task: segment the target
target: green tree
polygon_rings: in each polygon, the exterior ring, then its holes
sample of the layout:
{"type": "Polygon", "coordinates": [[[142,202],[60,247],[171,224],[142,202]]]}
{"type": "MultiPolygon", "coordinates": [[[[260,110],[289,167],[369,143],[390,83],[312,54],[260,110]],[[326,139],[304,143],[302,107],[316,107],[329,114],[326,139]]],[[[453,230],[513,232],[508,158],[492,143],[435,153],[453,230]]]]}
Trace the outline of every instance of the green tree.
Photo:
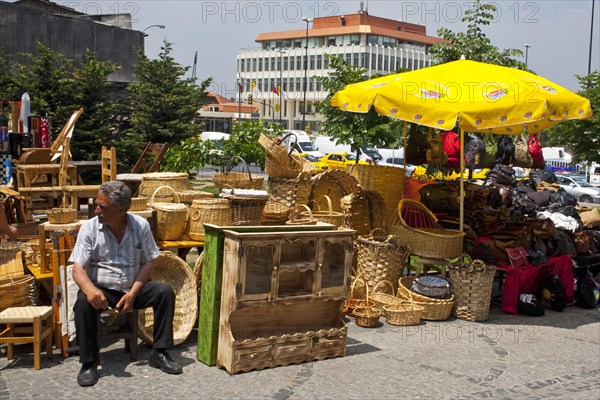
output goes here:
{"type": "Polygon", "coordinates": [[[248,164],[256,163],[263,169],[266,155],[264,151],[258,143],[259,136],[266,131],[265,126],[263,121],[259,119],[251,119],[238,122],[233,127],[233,132],[228,140],[223,145],[221,149],[224,157],[224,169],[226,170],[237,163],[236,156],[240,157],[248,164]]]}
{"type": "Polygon", "coordinates": [[[14,79],[14,86],[17,92],[27,92],[31,98],[31,111],[41,116],[47,116],[51,122],[52,137],[56,137],[72,113],[75,94],[75,88],[71,73],[73,68],[70,60],[38,42],[36,49],[38,54],[24,54],[30,61],[29,65],[20,65],[14,79]]]}
{"type": "Polygon", "coordinates": [[[462,22],[467,22],[467,31],[455,33],[446,28],[442,28],[437,31],[438,35],[448,42],[434,44],[430,49],[430,53],[436,63],[444,63],[458,60],[464,55],[466,59],[510,67],[515,67],[527,71],[527,67],[523,62],[515,60],[514,57],[523,57],[522,51],[518,49],[505,49],[501,51],[491,43],[483,31],[483,27],[490,25],[494,18],[497,8],[492,4],[485,4],[478,0],[474,0],[472,8],[466,10],[462,22]]]}
{"type": "Polygon", "coordinates": [[[137,54],[137,64],[134,71],[137,80],[129,85],[131,114],[131,128],[134,133],[138,134],[152,142],[165,142],[176,143],[197,134],[198,128],[192,123],[201,104],[202,94],[212,81],[209,77],[198,86],[193,78],[182,78],[189,69],[178,64],[171,55],[173,45],[165,40],[157,60],[152,60],[146,57],[140,50],[137,54]]]}
{"type": "Polygon", "coordinates": [[[0,48],[0,99],[11,99],[13,96],[15,94],[10,91],[13,90],[13,73],[14,63],[4,50],[0,48]]]}
{"type": "Polygon", "coordinates": [[[365,74],[367,70],[363,68],[351,66],[344,61],[342,57],[327,55],[330,61],[330,67],[334,70],[326,77],[315,77],[321,84],[324,90],[329,92],[326,98],[321,102],[317,104],[317,110],[326,118],[321,124],[321,129],[333,138],[337,144],[347,144],[357,147],[370,143],[379,146],[383,146],[396,141],[398,136],[401,132],[401,122],[385,116],[380,116],[372,109],[367,113],[363,114],[347,112],[331,106],[330,102],[334,94],[349,84],[364,81],[366,78],[365,74]]]}
{"type": "Polygon", "coordinates": [[[573,156],[575,162],[583,161],[600,163],[600,69],[586,76],[577,76],[583,89],[577,93],[590,100],[592,110],[593,114],[591,118],[583,120],[571,120],[560,123],[545,131],[543,138],[543,145],[548,147],[555,146],[565,147],[573,156]]]}

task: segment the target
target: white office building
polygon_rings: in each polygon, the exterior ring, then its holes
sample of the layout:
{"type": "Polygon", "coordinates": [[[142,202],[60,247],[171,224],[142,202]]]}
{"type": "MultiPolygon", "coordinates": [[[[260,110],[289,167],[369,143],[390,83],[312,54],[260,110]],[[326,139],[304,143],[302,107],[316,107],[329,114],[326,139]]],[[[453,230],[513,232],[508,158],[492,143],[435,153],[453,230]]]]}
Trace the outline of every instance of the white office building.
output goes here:
{"type": "Polygon", "coordinates": [[[247,100],[252,93],[253,103],[260,106],[260,114],[263,119],[281,122],[287,129],[304,129],[307,124],[312,132],[317,132],[322,117],[316,113],[315,103],[323,100],[327,94],[316,80],[314,76],[327,76],[330,70],[326,53],[343,57],[349,64],[367,69],[367,77],[377,74],[395,73],[400,68],[412,70],[431,65],[428,48],[442,39],[426,35],[425,26],[372,16],[362,10],[354,14],[315,18],[311,21],[305,21],[306,29],[279,32],[261,33],[255,38],[260,47],[240,50],[237,55],[237,74],[243,88],[242,100],[247,100]],[[305,96],[306,100],[306,116],[303,116],[305,96]],[[306,75],[306,94],[304,89],[306,75]]]}

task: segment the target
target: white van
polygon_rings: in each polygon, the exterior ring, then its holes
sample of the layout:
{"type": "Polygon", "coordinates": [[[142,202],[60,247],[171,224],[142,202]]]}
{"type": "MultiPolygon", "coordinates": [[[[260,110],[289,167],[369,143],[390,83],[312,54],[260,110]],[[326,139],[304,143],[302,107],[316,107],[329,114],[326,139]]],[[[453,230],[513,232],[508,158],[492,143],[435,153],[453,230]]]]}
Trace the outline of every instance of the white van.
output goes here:
{"type": "Polygon", "coordinates": [[[595,164],[595,163],[590,166],[588,172],[588,181],[591,185],[596,186],[600,186],[600,164],[595,164]]]}
{"type": "Polygon", "coordinates": [[[212,152],[216,154],[221,154],[221,150],[219,150],[222,145],[229,139],[230,135],[226,133],[220,132],[206,131],[201,133],[200,138],[203,141],[210,140],[215,142],[215,148],[212,152]]]}
{"type": "Polygon", "coordinates": [[[320,158],[324,155],[315,145],[309,136],[305,131],[301,130],[284,130],[283,135],[284,140],[282,144],[289,146],[294,143],[294,135],[297,140],[295,147],[298,152],[312,155],[316,157],[320,158]]]}

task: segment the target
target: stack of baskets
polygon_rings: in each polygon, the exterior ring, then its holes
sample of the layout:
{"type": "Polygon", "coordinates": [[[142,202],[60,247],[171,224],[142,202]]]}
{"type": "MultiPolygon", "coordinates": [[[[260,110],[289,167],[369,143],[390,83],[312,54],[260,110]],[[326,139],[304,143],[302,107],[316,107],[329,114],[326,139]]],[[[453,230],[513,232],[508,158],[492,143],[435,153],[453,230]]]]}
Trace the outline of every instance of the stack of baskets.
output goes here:
{"type": "MultiPolygon", "coordinates": [[[[366,285],[363,278],[359,276],[354,276],[352,280],[348,297],[344,302],[342,306],[342,313],[352,317],[354,317],[354,311],[356,307],[365,307],[367,304],[365,299],[366,293],[366,285]]],[[[376,305],[373,301],[368,305],[376,305]]]]}
{"type": "Polygon", "coordinates": [[[484,321],[488,319],[491,299],[492,289],[495,271],[495,266],[486,265],[482,260],[474,260],[473,262],[461,265],[454,265],[450,266],[450,276],[452,280],[453,290],[456,301],[453,309],[453,313],[457,318],[472,321],[484,321]]]}
{"type": "Polygon", "coordinates": [[[354,313],[355,321],[356,325],[363,327],[371,328],[377,326],[380,317],[382,313],[378,308],[373,305],[369,298],[369,288],[367,284],[365,288],[366,292],[365,302],[364,305],[357,305],[354,309],[354,313]]]}
{"type": "Polygon", "coordinates": [[[280,225],[284,224],[288,219],[291,209],[286,205],[282,203],[272,200],[268,200],[265,205],[261,219],[261,225],[280,225]]]}
{"type": "Polygon", "coordinates": [[[398,291],[398,296],[406,301],[412,301],[417,305],[423,307],[423,310],[421,318],[425,320],[433,320],[440,321],[448,319],[450,317],[454,303],[454,296],[452,295],[446,299],[436,299],[421,295],[412,291],[411,290],[415,276],[407,276],[399,278],[398,291]]]}
{"type": "Polygon", "coordinates": [[[371,235],[365,237],[359,236],[356,242],[358,250],[358,258],[357,269],[359,274],[364,277],[368,286],[372,289],[380,282],[384,280],[393,282],[397,282],[403,271],[405,262],[411,252],[410,248],[398,240],[398,238],[392,235],[386,235],[384,230],[380,228],[375,228],[371,235]]]}
{"type": "MultiPolygon", "coordinates": [[[[151,277],[152,281],[167,283],[172,287],[175,293],[175,311],[173,321],[173,341],[175,346],[183,342],[189,335],[193,329],[197,318],[197,311],[198,297],[196,285],[196,277],[186,262],[171,252],[166,251],[162,251],[154,263],[154,267],[151,277]]],[[[154,324],[152,308],[146,308],[144,311],[139,313],[138,322],[138,332],[140,337],[147,343],[151,344],[153,341],[153,326],[154,324]]]]}
{"type": "MultiPolygon", "coordinates": [[[[185,173],[163,172],[156,172],[154,173],[148,173],[142,174],[142,180],[138,190],[137,196],[142,197],[149,197],[154,194],[157,188],[165,186],[169,186],[176,192],[182,192],[190,190],[189,174],[185,173]]],[[[163,193],[159,195],[155,195],[155,202],[164,202],[162,203],[170,202],[173,197],[171,193],[163,193]]]]}
{"type": "Polygon", "coordinates": [[[355,177],[360,185],[365,189],[379,193],[382,197],[386,207],[387,217],[387,221],[391,221],[396,211],[397,205],[402,198],[403,192],[405,174],[403,168],[368,164],[352,164],[349,168],[350,174],[355,177]]]}
{"type": "Polygon", "coordinates": [[[185,230],[188,214],[188,210],[187,206],[179,202],[179,197],[176,191],[169,186],[162,186],[156,188],[152,194],[149,201],[150,207],[156,211],[156,239],[173,241],[180,240],[185,230]],[[174,196],[175,202],[173,203],[155,202],[155,195],[166,188],[174,196]]]}
{"type": "Polygon", "coordinates": [[[290,208],[293,208],[298,205],[308,205],[311,188],[311,183],[310,174],[306,173],[299,173],[295,178],[277,178],[269,177],[268,182],[268,190],[271,200],[279,202],[290,208]]]}
{"type": "Polygon", "coordinates": [[[260,134],[258,142],[263,148],[267,154],[265,162],[265,171],[269,177],[287,179],[296,177],[299,173],[304,172],[310,173],[314,168],[313,164],[309,162],[297,154],[294,154],[292,149],[279,145],[264,134],[260,134]]]}
{"type": "Polygon", "coordinates": [[[456,230],[442,228],[437,222],[435,215],[426,207],[417,201],[408,199],[402,199],[398,205],[398,212],[389,227],[389,232],[394,235],[398,236],[400,240],[411,248],[411,253],[422,257],[451,259],[459,257],[463,252],[463,241],[464,233],[456,230]]]}
{"type": "Polygon", "coordinates": [[[221,198],[211,198],[209,199],[198,199],[193,201],[189,209],[189,219],[186,230],[186,234],[191,240],[204,241],[204,223],[208,223],[223,226],[228,226],[232,225],[232,211],[230,207],[229,200],[221,198]]]}
{"type": "Polygon", "coordinates": [[[338,169],[331,169],[317,175],[313,179],[313,183],[309,200],[313,201],[321,199],[324,194],[328,196],[332,202],[333,210],[338,212],[342,211],[341,200],[346,196],[358,192],[361,188],[356,179],[345,171],[338,169]]]}
{"type": "Polygon", "coordinates": [[[374,229],[379,228],[386,229],[387,224],[384,199],[377,192],[364,190],[360,190],[341,199],[341,206],[344,217],[344,226],[348,227],[357,231],[357,235],[362,236],[369,236],[374,229]]]}

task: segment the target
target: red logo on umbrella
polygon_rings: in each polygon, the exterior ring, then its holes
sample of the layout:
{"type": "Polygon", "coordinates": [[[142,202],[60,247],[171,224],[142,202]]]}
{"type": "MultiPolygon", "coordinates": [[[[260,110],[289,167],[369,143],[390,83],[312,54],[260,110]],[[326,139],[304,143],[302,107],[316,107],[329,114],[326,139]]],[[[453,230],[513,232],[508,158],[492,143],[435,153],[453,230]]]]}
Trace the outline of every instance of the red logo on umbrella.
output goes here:
{"type": "Polygon", "coordinates": [[[439,92],[432,90],[421,90],[421,97],[424,98],[441,98],[442,96],[443,95],[439,92]]]}
{"type": "Polygon", "coordinates": [[[508,90],[506,89],[498,89],[484,95],[488,98],[492,100],[497,100],[505,96],[508,92],[508,90]]]}

